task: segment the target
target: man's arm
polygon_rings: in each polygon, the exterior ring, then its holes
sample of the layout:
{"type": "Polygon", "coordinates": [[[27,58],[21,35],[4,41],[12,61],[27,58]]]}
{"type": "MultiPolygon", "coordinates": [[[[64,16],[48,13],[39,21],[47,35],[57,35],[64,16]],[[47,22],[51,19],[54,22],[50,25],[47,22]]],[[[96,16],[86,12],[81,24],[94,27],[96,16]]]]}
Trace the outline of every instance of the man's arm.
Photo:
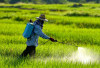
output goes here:
{"type": "Polygon", "coordinates": [[[41,27],[39,25],[35,25],[35,27],[34,32],[41,37],[45,39],[50,39],[50,37],[49,37],[43,33],[41,27]]]}

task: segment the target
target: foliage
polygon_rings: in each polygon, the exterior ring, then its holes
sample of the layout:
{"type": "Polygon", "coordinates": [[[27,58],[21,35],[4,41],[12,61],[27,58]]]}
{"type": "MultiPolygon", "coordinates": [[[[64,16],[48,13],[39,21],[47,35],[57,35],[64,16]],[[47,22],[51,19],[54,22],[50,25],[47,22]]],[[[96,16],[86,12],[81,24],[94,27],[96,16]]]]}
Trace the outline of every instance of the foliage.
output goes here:
{"type": "Polygon", "coordinates": [[[50,4],[60,4],[67,3],[67,1],[72,2],[84,3],[94,1],[92,2],[99,3],[100,3],[100,1],[98,0],[0,0],[0,2],[9,3],[15,3],[20,2],[29,3],[30,2],[36,4],[41,3],[41,4],[45,3],[50,4]]]}
{"type": "Polygon", "coordinates": [[[5,4],[1,5],[0,3],[0,61],[0,68],[24,68],[22,67],[29,68],[66,68],[64,67],[71,68],[98,68],[100,67],[100,63],[94,62],[95,63],[84,64],[77,62],[67,61],[69,60],[65,58],[71,56],[74,51],[75,53],[78,49],[77,47],[73,47],[76,45],[80,47],[85,47],[91,50],[93,54],[94,53],[100,56],[100,14],[99,16],[100,12],[99,10],[100,6],[99,4],[83,4],[83,6],[77,8],[75,7],[69,7],[73,5],[74,4],[67,4],[69,5],[61,4],[50,4],[46,5],[32,4],[5,4]],[[39,39],[39,44],[37,48],[36,49],[36,53],[35,57],[30,57],[29,55],[25,58],[21,58],[19,57],[20,55],[26,47],[26,40],[27,39],[23,38],[22,34],[25,28],[27,22],[31,19],[34,21],[36,20],[35,17],[37,17],[42,13],[46,14],[46,18],[50,21],[44,23],[43,32],[47,35],[56,39],[60,42],[63,42],[67,44],[57,43],[59,42],[53,42],[40,38],[39,39]]]}

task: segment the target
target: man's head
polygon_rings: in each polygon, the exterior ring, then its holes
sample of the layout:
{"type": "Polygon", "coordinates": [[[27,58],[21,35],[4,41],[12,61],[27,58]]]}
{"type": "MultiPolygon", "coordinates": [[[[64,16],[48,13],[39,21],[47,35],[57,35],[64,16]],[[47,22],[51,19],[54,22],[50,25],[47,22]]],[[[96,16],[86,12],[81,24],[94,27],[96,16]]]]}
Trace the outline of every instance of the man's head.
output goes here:
{"type": "Polygon", "coordinates": [[[49,21],[45,18],[45,14],[41,14],[39,17],[35,17],[40,20],[48,22],[46,21],[49,21]]]}

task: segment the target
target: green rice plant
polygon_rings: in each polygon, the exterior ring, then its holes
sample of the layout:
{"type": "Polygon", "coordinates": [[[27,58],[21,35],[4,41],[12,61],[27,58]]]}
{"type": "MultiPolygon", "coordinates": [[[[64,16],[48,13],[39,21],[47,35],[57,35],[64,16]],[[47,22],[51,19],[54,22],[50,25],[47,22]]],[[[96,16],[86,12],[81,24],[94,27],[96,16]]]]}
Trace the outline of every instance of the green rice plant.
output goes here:
{"type": "MultiPolygon", "coordinates": [[[[22,44],[14,45],[16,44],[8,44],[10,45],[5,44],[1,45],[0,43],[1,48],[0,49],[1,50],[0,53],[1,53],[0,58],[1,59],[0,63],[0,67],[7,68],[11,67],[12,68],[16,68],[14,67],[18,68],[27,67],[27,66],[30,67],[34,67],[38,68],[37,67],[41,68],[39,67],[47,68],[49,65],[49,68],[55,67],[59,67],[60,68],[60,67],[64,68],[66,67],[71,68],[75,67],[73,68],[81,68],[79,67],[84,68],[84,67],[88,68],[92,68],[92,67],[94,68],[99,67],[99,64],[97,63],[84,64],[77,62],[76,63],[72,62],[68,62],[66,59],[66,61],[64,60],[60,60],[63,59],[64,56],[69,56],[67,55],[71,56],[68,54],[71,54],[72,50],[74,51],[78,49],[73,47],[74,46],[69,46],[60,44],[54,45],[55,44],[47,45],[48,44],[42,45],[37,47],[37,54],[36,52],[37,57],[33,58],[35,57],[20,58],[18,58],[18,57],[25,48],[26,46],[22,44]],[[64,55],[61,54],[66,54],[64,55]]],[[[91,48],[92,48],[92,46],[88,46],[91,48]]],[[[97,50],[100,51],[100,49],[97,50]]],[[[99,47],[98,45],[97,47],[99,47]]],[[[95,46],[94,47],[95,49],[95,46]]]]}
{"type": "MultiPolygon", "coordinates": [[[[34,6],[34,4],[32,5],[31,3],[31,7],[32,6],[38,8],[34,10],[29,10],[14,8],[2,8],[0,9],[2,12],[0,13],[1,15],[1,22],[3,18],[4,19],[9,19],[7,18],[12,19],[15,21],[21,22],[22,21],[29,21],[29,19],[31,19],[35,20],[34,18],[38,16],[42,13],[46,13],[47,15],[48,20],[49,18],[49,23],[61,24],[66,25],[71,25],[76,24],[74,25],[80,28],[98,28],[100,27],[99,22],[99,13],[100,13],[96,7],[95,11],[94,9],[90,9],[90,7],[86,6],[88,7],[75,8],[71,8],[67,6],[69,5],[65,6],[67,5],[62,5],[58,4],[57,7],[55,4],[51,5],[37,5],[34,6]],[[78,17],[80,16],[77,17],[73,16],[75,17],[63,16],[64,15],[69,12],[76,12],[76,11],[83,14],[81,15],[84,15],[84,13],[89,13],[88,14],[90,16],[90,15],[93,16],[97,16],[97,18],[93,17],[78,17]],[[62,12],[63,11],[56,11],[56,14],[54,11],[50,11],[47,9],[47,6],[49,6],[49,8],[53,8],[54,10],[54,5],[57,9],[58,7],[61,8],[63,7],[65,10],[65,7],[67,7],[66,9],[68,9],[66,13],[66,11],[62,12]],[[40,10],[42,9],[40,8],[44,9],[43,8],[46,8],[45,10],[40,10]],[[11,11],[17,11],[15,12],[9,12],[11,11]],[[44,7],[42,8],[42,6],[44,7]],[[6,12],[8,13],[5,13],[6,12]]],[[[29,3],[28,5],[24,4],[22,5],[19,4],[19,6],[26,6],[25,8],[30,7],[29,3]]],[[[18,6],[18,4],[16,5],[13,6],[18,6]]],[[[86,16],[87,14],[85,14],[86,16]]]]}
{"type": "MultiPolygon", "coordinates": [[[[49,21],[48,23],[52,24],[53,22],[54,24],[62,24],[62,25],[73,25],[74,23],[76,26],[80,28],[99,28],[100,27],[99,18],[95,18],[95,17],[68,17],[68,16],[51,16],[51,15],[47,15],[47,17],[49,21]]],[[[17,15],[14,16],[14,15],[10,15],[10,16],[8,15],[8,16],[4,16],[0,18],[5,18],[4,20],[6,20],[6,18],[10,18],[13,21],[13,24],[16,20],[17,22],[22,22],[23,21],[23,23],[25,23],[28,22],[30,19],[33,19],[33,21],[36,20],[35,17],[38,17],[39,16],[39,14],[27,14],[27,15],[25,14],[24,15],[21,15],[21,13],[19,14],[18,12],[17,15]],[[14,20],[14,21],[13,20],[14,20]]],[[[4,23],[2,22],[3,19],[1,21],[1,23],[4,23]]],[[[6,22],[6,21],[5,22],[6,22]]]]}
{"type": "Polygon", "coordinates": [[[82,47],[87,49],[90,50],[90,53],[94,54],[95,57],[91,57],[95,59],[97,55],[99,58],[100,54],[100,31],[100,26],[99,17],[95,17],[96,14],[99,15],[100,11],[98,11],[100,6],[99,4],[83,4],[84,6],[77,8],[69,7],[73,4],[54,4],[50,5],[28,4],[0,4],[0,68],[21,68],[25,67],[34,68],[74,68],[99,68],[100,66],[97,59],[94,63],[91,62],[87,64],[82,64],[82,63],[77,61],[77,62],[68,61],[68,59],[67,58],[72,56],[72,54],[78,51],[78,48],[79,47],[82,47]],[[31,19],[33,19],[34,22],[36,20],[35,17],[38,17],[41,13],[45,13],[46,14],[46,18],[50,21],[44,24],[43,32],[50,37],[52,37],[60,42],[63,42],[67,44],[62,44],[57,42],[53,42],[40,38],[39,39],[39,44],[37,48],[36,49],[36,53],[35,57],[29,57],[29,55],[25,58],[18,58],[25,49],[27,45],[26,44],[27,39],[23,38],[22,34],[25,28],[27,22],[31,19]],[[78,16],[63,16],[66,14],[70,12],[74,12],[76,11],[82,13],[87,13],[90,15],[94,14],[93,15],[93,16],[82,17],[78,16]],[[77,48],[73,45],[79,46],[77,48]],[[94,7],[96,8],[93,8],[94,7]],[[31,9],[33,10],[30,10],[31,9]]]}
{"type": "MultiPolygon", "coordinates": [[[[99,39],[100,30],[98,29],[87,29],[83,28],[85,29],[73,28],[67,28],[66,26],[60,25],[53,25],[48,24],[44,25],[44,27],[43,32],[47,34],[48,36],[53,37],[58,40],[73,43],[80,43],[91,44],[95,44],[99,45],[99,44],[100,40],[99,42],[100,37],[99,39]],[[56,28],[61,28],[59,29],[56,28]]],[[[5,29],[1,29],[0,33],[1,37],[2,40],[0,42],[3,43],[20,43],[25,43],[25,40],[22,36],[22,34],[25,28],[25,23],[24,25],[22,24],[18,25],[20,24],[4,24],[6,26],[2,26],[3,24],[1,26],[0,28],[4,28],[5,29]],[[24,40],[21,40],[21,42],[20,41],[20,39],[22,39],[24,40]]]]}

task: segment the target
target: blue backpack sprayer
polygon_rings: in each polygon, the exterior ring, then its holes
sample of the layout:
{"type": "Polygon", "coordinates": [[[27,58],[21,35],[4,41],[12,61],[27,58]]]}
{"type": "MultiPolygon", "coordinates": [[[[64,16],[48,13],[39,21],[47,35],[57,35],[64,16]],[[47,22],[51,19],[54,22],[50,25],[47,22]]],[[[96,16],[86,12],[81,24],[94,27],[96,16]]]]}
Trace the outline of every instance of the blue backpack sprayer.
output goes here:
{"type": "Polygon", "coordinates": [[[23,37],[25,38],[29,38],[31,35],[32,31],[34,27],[34,24],[29,22],[29,24],[28,22],[23,33],[23,37]]]}

